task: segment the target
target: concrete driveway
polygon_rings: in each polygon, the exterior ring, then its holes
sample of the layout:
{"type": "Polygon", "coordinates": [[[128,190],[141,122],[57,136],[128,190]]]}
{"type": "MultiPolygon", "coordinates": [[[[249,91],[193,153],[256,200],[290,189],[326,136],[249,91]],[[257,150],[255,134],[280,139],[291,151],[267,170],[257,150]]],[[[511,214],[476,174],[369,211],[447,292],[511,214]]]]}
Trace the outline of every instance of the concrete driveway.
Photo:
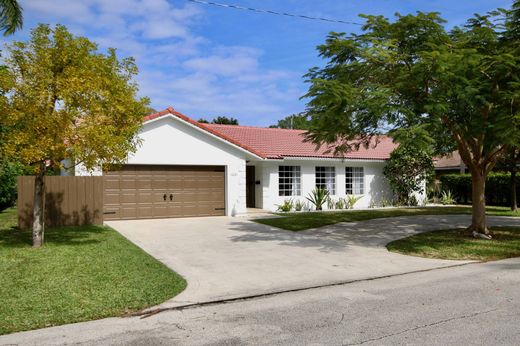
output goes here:
{"type": "MultiPolygon", "coordinates": [[[[113,221],[107,223],[137,245],[172,269],[186,278],[189,287],[183,292],[161,306],[168,307],[264,294],[413,272],[456,265],[468,262],[428,259],[406,256],[388,252],[384,245],[390,241],[423,231],[467,226],[470,221],[469,216],[450,215],[446,216],[423,216],[390,218],[351,223],[342,223],[317,229],[300,232],[286,231],[255,223],[242,218],[220,217],[151,220],[113,221]]],[[[490,217],[487,222],[494,226],[520,225],[518,218],[490,217]]]]}

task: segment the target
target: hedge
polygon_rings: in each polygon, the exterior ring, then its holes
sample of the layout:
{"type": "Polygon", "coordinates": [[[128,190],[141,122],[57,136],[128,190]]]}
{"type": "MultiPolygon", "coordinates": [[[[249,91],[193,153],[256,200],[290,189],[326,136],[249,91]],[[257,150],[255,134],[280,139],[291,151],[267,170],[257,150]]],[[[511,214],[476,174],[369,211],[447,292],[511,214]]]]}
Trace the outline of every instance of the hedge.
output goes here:
{"type": "MultiPolygon", "coordinates": [[[[486,182],[486,204],[491,205],[496,205],[509,206],[511,199],[510,174],[506,173],[492,173],[488,175],[486,182]]],[[[471,174],[448,174],[440,176],[441,186],[441,190],[450,190],[455,197],[458,203],[469,203],[471,200],[471,174]]],[[[520,196],[520,177],[517,176],[517,195],[520,196]]]]}

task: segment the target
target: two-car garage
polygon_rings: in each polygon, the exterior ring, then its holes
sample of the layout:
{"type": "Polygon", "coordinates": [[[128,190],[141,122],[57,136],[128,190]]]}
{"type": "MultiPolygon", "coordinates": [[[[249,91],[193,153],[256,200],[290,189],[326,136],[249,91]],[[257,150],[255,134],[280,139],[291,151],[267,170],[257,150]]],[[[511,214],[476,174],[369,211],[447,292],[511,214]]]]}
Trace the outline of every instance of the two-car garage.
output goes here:
{"type": "Polygon", "coordinates": [[[104,173],[104,220],[111,220],[207,216],[216,216],[225,215],[225,166],[187,166],[165,165],[125,165],[120,169],[104,173]]]}

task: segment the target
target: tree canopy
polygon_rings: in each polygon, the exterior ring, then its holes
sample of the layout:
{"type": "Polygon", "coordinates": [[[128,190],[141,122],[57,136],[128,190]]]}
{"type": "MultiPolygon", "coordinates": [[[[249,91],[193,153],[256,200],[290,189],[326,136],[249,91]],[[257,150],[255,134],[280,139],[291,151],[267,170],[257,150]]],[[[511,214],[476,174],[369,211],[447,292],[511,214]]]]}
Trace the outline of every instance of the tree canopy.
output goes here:
{"type": "Polygon", "coordinates": [[[360,34],[331,33],[324,44],[318,47],[320,56],[328,60],[325,67],[311,69],[307,75],[310,88],[305,97],[309,98],[307,110],[311,117],[311,127],[307,138],[318,145],[341,142],[338,148],[348,151],[359,145],[368,145],[371,138],[380,133],[382,128],[413,130],[421,126],[434,141],[434,152],[438,154],[458,149],[473,178],[473,216],[471,229],[481,233],[488,233],[485,224],[484,185],[486,176],[496,163],[498,155],[508,147],[518,141],[520,114],[520,44],[518,32],[519,20],[517,0],[512,10],[500,9],[484,15],[476,15],[463,26],[447,31],[439,14],[418,12],[414,15],[396,15],[394,22],[382,16],[361,15],[366,21],[360,34]]]}
{"type": "MultiPolygon", "coordinates": [[[[72,165],[81,163],[85,168],[104,167],[125,162],[128,153],[134,151],[139,143],[136,136],[149,99],[137,97],[137,86],[133,79],[137,72],[137,68],[132,58],[118,59],[115,49],[109,49],[106,54],[99,52],[96,44],[83,37],[74,37],[64,26],[58,25],[53,28],[47,25],[38,25],[32,32],[28,42],[14,42],[7,47],[6,69],[1,73],[0,86],[1,93],[0,102],[1,113],[0,124],[0,153],[3,158],[14,158],[25,166],[30,166],[36,176],[35,214],[42,201],[44,173],[53,168],[65,168],[64,163],[72,165]]],[[[35,215],[35,222],[40,222],[35,228],[41,227],[42,214],[35,215]]]]}
{"type": "MultiPolygon", "coordinates": [[[[210,122],[213,124],[236,125],[240,125],[239,124],[238,120],[232,117],[220,116],[216,117],[210,122]]],[[[203,118],[202,118],[197,121],[200,123],[210,123],[209,121],[203,118]]]]}
{"type": "Polygon", "coordinates": [[[303,113],[293,114],[288,116],[278,121],[276,125],[272,125],[269,127],[274,128],[293,129],[308,130],[310,127],[310,119],[306,113],[302,112],[303,113]]]}

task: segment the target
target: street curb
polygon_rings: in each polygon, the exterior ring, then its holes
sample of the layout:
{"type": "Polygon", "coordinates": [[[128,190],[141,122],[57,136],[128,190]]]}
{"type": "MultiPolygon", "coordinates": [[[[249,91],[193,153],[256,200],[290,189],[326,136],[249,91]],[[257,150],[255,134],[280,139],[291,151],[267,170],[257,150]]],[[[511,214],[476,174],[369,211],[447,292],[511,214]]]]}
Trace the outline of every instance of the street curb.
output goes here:
{"type": "Polygon", "coordinates": [[[240,296],[231,298],[227,298],[201,302],[192,303],[170,307],[146,309],[136,312],[128,314],[122,317],[139,317],[142,319],[147,318],[162,312],[171,311],[178,311],[200,307],[216,305],[248,300],[267,297],[288,293],[304,291],[328,287],[340,286],[359,282],[363,282],[389,278],[403,276],[410,274],[422,273],[437,270],[460,267],[468,265],[486,263],[486,261],[473,261],[463,263],[425,269],[424,269],[401,273],[370,277],[367,278],[333,282],[325,284],[289,289],[285,289],[258,294],[240,296]]]}

